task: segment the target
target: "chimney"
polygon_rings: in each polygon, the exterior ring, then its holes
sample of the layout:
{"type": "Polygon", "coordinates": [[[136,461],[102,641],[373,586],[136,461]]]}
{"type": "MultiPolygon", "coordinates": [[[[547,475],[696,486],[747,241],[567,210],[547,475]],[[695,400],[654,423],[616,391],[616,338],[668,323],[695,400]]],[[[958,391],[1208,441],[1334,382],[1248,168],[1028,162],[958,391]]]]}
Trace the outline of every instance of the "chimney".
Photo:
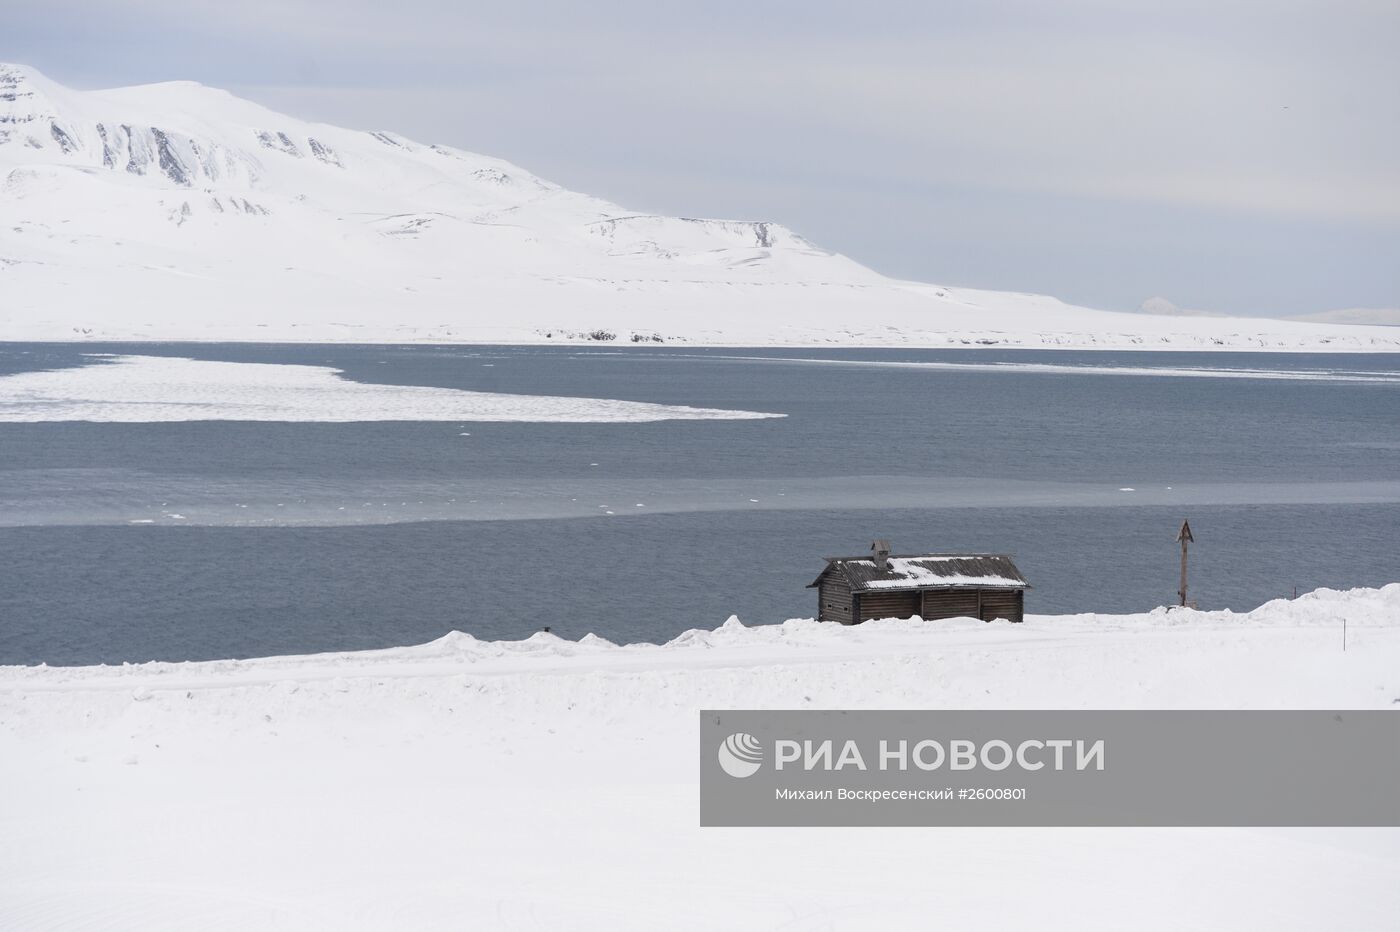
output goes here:
{"type": "Polygon", "coordinates": [[[882,539],[877,539],[872,542],[871,548],[875,568],[880,571],[884,571],[888,569],[888,563],[891,552],[891,548],[888,540],[882,539]]]}

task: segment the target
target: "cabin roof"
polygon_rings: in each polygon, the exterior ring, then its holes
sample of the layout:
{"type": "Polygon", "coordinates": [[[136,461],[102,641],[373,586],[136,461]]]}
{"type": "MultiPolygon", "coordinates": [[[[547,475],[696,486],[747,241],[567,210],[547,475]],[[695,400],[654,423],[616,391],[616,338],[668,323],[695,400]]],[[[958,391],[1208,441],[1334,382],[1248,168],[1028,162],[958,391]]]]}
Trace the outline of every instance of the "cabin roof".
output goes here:
{"type": "Polygon", "coordinates": [[[839,572],[845,577],[853,592],[916,590],[943,588],[1003,588],[1026,589],[1030,586],[1008,554],[910,554],[906,555],[890,555],[886,569],[877,569],[874,560],[867,557],[827,557],[827,566],[807,588],[817,587],[828,572],[839,572]]]}

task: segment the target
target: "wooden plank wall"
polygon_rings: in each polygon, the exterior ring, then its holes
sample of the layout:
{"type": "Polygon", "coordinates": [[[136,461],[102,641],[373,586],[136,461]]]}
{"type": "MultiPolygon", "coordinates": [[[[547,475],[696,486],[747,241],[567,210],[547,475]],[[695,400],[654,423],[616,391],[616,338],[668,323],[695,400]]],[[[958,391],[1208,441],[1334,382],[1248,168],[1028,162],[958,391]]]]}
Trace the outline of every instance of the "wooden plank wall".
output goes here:
{"type": "Polygon", "coordinates": [[[921,610],[920,592],[884,592],[876,590],[861,592],[859,615],[861,621],[884,618],[909,618],[919,614],[921,610]]]}
{"type": "Polygon", "coordinates": [[[863,592],[855,598],[845,578],[833,573],[824,577],[818,588],[818,619],[847,625],[873,619],[921,617],[926,620],[966,617],[988,620],[1003,619],[1018,623],[1023,621],[1024,592],[1020,590],[992,589],[953,589],[919,592],[889,592],[876,590],[863,592]]]}
{"type": "Polygon", "coordinates": [[[975,589],[950,589],[939,591],[927,591],[923,593],[922,617],[927,620],[961,617],[979,618],[984,620],[1005,619],[1020,623],[1023,619],[1024,592],[1020,590],[975,589]]]}
{"type": "Polygon", "coordinates": [[[982,618],[986,620],[1003,619],[1020,623],[1023,619],[1024,592],[1020,590],[990,590],[982,590],[982,618]]]}
{"type": "Polygon", "coordinates": [[[980,618],[979,591],[974,589],[950,589],[938,591],[927,591],[923,593],[923,604],[922,617],[926,620],[931,620],[961,617],[980,618]]]}
{"type": "Polygon", "coordinates": [[[818,589],[819,611],[818,618],[822,621],[833,621],[848,625],[852,623],[852,594],[848,582],[834,570],[824,577],[818,589]]]}

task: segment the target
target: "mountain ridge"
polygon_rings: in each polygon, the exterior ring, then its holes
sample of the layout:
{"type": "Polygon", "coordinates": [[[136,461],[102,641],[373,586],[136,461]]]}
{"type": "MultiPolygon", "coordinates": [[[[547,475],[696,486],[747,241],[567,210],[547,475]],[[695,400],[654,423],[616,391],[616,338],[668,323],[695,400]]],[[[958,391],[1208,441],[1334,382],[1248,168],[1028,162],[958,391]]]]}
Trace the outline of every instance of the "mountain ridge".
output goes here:
{"type": "Polygon", "coordinates": [[[651,215],[566,189],[508,161],[444,145],[423,144],[387,130],[363,131],[304,121],[196,82],[168,82],[97,91],[72,91],[26,66],[0,66],[0,339],[139,339],[517,342],[606,339],[735,344],[963,345],[1400,350],[1400,334],[1377,328],[1232,319],[1168,321],[1074,307],[1053,298],[894,281],[771,220],[737,220],[651,215]]]}

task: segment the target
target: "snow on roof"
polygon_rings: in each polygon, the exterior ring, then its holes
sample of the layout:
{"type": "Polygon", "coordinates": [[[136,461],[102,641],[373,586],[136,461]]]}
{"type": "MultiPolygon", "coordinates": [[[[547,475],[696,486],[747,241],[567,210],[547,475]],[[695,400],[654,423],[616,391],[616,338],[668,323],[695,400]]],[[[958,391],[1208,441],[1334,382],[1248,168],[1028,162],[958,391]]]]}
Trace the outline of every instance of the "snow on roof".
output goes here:
{"type": "Polygon", "coordinates": [[[953,587],[1028,588],[1028,583],[1007,554],[928,554],[891,556],[885,569],[879,569],[873,560],[864,557],[842,558],[828,558],[828,570],[836,569],[846,577],[854,591],[911,589],[953,587]]]}

